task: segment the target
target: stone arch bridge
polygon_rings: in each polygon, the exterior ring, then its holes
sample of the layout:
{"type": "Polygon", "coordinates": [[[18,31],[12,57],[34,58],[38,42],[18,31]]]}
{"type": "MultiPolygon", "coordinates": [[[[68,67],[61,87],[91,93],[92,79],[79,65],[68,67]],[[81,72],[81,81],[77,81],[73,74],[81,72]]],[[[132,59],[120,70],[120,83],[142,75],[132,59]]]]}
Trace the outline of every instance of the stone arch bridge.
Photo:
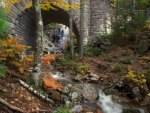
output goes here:
{"type": "MultiPolygon", "coordinates": [[[[84,11],[84,39],[85,43],[88,39],[88,37],[89,37],[100,34],[101,33],[110,32],[111,26],[111,10],[108,0],[85,0],[84,11]]],[[[35,19],[34,14],[32,8],[28,9],[23,8],[30,2],[27,0],[22,0],[18,3],[14,3],[16,4],[12,5],[11,9],[8,15],[8,19],[10,23],[11,26],[9,32],[10,35],[22,38],[24,43],[28,45],[32,46],[35,38],[35,19]]],[[[60,8],[59,8],[56,10],[42,11],[42,14],[44,25],[45,26],[50,23],[61,23],[65,25],[69,26],[69,16],[68,12],[60,8]]],[[[78,38],[80,37],[79,27],[80,23],[80,11],[81,10],[77,9],[73,11],[73,31],[78,38]]],[[[78,3],[79,5],[80,0],[73,0],[73,3],[78,3]]]]}

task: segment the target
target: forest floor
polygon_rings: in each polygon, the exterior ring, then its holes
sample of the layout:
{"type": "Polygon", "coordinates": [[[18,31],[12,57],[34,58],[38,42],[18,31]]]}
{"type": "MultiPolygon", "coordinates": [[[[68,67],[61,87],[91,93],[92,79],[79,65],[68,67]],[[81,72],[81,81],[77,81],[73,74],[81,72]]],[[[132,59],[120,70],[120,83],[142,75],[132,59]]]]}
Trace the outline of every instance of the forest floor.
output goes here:
{"type": "MultiPolygon", "coordinates": [[[[53,106],[47,103],[40,99],[32,93],[25,88],[23,87],[18,83],[9,78],[5,78],[4,80],[0,80],[0,88],[2,88],[6,90],[2,93],[0,93],[0,98],[1,98],[7,102],[11,105],[19,108],[25,111],[27,112],[25,113],[35,113],[39,111],[37,110],[45,110],[47,111],[55,109],[53,107],[53,106]]],[[[8,113],[3,111],[7,111],[7,110],[3,105],[0,105],[0,113],[8,113]]]]}
{"type": "MultiPolygon", "coordinates": [[[[102,53],[102,55],[98,56],[86,57],[84,58],[83,63],[89,65],[91,71],[99,76],[100,76],[101,85],[102,83],[104,87],[105,86],[110,86],[115,85],[125,77],[128,71],[128,66],[131,65],[134,71],[142,73],[146,73],[150,64],[150,52],[148,52],[142,55],[139,54],[135,55],[134,51],[128,47],[123,47],[113,46],[112,49],[109,50],[102,53]]],[[[6,90],[6,92],[2,93],[0,93],[0,98],[4,99],[6,101],[10,104],[12,105],[20,108],[27,111],[27,113],[34,112],[35,112],[39,109],[44,110],[53,110],[54,108],[53,106],[46,103],[42,100],[37,97],[31,93],[26,89],[19,84],[13,81],[12,80],[12,79],[8,77],[0,81],[0,88],[2,88],[6,90]]],[[[0,110],[0,113],[5,113],[4,111],[0,110]]],[[[2,109],[1,106],[0,109],[2,109]]]]}
{"type": "Polygon", "coordinates": [[[116,83],[116,81],[121,80],[125,77],[128,71],[128,67],[131,66],[131,69],[135,72],[140,73],[144,73],[144,74],[148,71],[150,64],[150,51],[144,54],[135,54],[134,50],[129,48],[130,47],[124,47],[112,46],[109,50],[102,53],[102,55],[93,57],[85,57],[83,61],[85,63],[90,66],[90,70],[94,73],[99,75],[101,79],[102,79],[105,81],[116,83]]]}

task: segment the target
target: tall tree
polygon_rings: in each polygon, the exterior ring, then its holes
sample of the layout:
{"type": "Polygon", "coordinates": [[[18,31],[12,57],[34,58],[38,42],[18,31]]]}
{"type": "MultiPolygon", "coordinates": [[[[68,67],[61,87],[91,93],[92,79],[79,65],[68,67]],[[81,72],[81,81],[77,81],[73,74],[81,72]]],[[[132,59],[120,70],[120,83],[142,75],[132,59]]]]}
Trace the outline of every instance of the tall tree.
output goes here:
{"type": "Polygon", "coordinates": [[[80,0],[80,31],[79,44],[79,57],[82,58],[83,58],[83,45],[84,31],[84,0],[80,0]]]}
{"type": "Polygon", "coordinates": [[[38,85],[41,72],[41,60],[42,50],[42,46],[43,30],[43,24],[40,5],[40,0],[32,0],[33,7],[35,15],[36,21],[35,20],[36,24],[36,39],[35,46],[36,44],[35,48],[34,67],[32,75],[34,80],[35,84],[38,85]]]}
{"type": "Polygon", "coordinates": [[[70,43],[70,54],[73,59],[74,56],[74,39],[72,35],[73,21],[72,14],[72,10],[71,6],[72,4],[72,0],[69,0],[69,6],[70,4],[69,13],[69,29],[70,27],[69,31],[70,43]]]}

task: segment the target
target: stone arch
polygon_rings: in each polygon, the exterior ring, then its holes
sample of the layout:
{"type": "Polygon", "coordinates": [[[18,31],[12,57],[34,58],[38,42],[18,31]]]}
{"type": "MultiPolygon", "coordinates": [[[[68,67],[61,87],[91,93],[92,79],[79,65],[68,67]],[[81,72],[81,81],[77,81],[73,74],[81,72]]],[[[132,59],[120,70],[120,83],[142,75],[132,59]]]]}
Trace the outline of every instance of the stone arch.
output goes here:
{"type": "MultiPolygon", "coordinates": [[[[69,16],[68,12],[64,11],[63,9],[57,8],[57,10],[47,10],[49,11],[45,10],[47,11],[42,10],[42,14],[44,26],[45,26],[50,23],[60,23],[65,25],[69,27],[69,16]]],[[[77,38],[79,38],[79,30],[74,20],[73,23],[73,31],[77,38]]]]}
{"type": "MultiPolygon", "coordinates": [[[[23,39],[23,43],[27,45],[34,46],[35,36],[35,18],[34,13],[32,8],[28,9],[24,9],[24,6],[28,3],[22,2],[21,2],[13,5],[9,14],[8,13],[9,21],[8,19],[9,23],[10,21],[11,27],[9,31],[9,32],[11,36],[15,36],[23,39]]],[[[44,26],[45,26],[50,23],[59,23],[63,24],[67,26],[69,26],[69,16],[68,12],[60,8],[56,7],[57,10],[42,10],[42,14],[44,26]]],[[[73,21],[73,31],[77,38],[79,38],[79,31],[77,25],[75,21],[73,21]]]]}

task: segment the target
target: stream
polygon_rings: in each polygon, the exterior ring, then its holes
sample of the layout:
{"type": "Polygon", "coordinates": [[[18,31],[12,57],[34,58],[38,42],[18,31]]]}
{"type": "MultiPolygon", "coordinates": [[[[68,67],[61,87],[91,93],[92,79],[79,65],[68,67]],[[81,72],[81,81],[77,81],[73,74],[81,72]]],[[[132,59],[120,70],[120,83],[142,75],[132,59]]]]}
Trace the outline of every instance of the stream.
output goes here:
{"type": "Polygon", "coordinates": [[[75,87],[80,88],[82,86],[84,86],[80,89],[83,91],[81,93],[80,91],[80,90],[75,90],[71,93],[72,97],[70,98],[77,98],[79,94],[78,95],[78,91],[80,92],[84,98],[84,102],[82,99],[82,103],[81,105],[77,105],[72,109],[76,112],[78,112],[83,109],[82,108],[83,106],[87,106],[85,107],[91,109],[95,108],[98,109],[104,113],[150,113],[150,111],[147,110],[150,108],[146,108],[138,106],[137,105],[133,106],[122,103],[118,103],[114,102],[111,95],[107,95],[102,91],[98,85],[99,84],[95,85],[98,86],[98,89],[92,89],[94,88],[92,84],[82,83],[82,85],[79,84],[81,83],[76,83],[73,81],[68,77],[57,71],[50,75],[54,78],[56,78],[60,81],[64,83],[68,84],[73,84],[69,87],[75,87]],[[93,101],[94,100],[88,97],[92,96],[95,100],[93,101]],[[98,93],[98,98],[96,101],[97,96],[96,93],[98,93]],[[80,87],[78,87],[79,85],[80,87]],[[91,92],[90,90],[91,88],[91,92]],[[83,85],[84,84],[86,85],[83,85]],[[90,101],[87,101],[88,100],[90,101]],[[90,102],[91,101],[93,102],[90,102]]]}
{"type": "MultiPolygon", "coordinates": [[[[58,95],[61,91],[62,94],[66,94],[67,96],[65,99],[66,103],[71,103],[75,100],[74,99],[79,101],[81,103],[76,104],[72,110],[78,112],[84,108],[82,107],[85,107],[92,110],[93,109],[99,109],[104,113],[150,113],[150,107],[145,108],[141,106],[139,106],[134,103],[135,105],[130,105],[126,103],[118,102],[114,101],[113,96],[115,95],[111,90],[108,96],[104,93],[105,91],[101,87],[99,83],[89,83],[83,80],[83,81],[79,79],[78,80],[78,76],[75,77],[71,75],[65,75],[53,68],[52,71],[53,69],[51,76],[54,78],[58,79],[59,82],[63,84],[63,89],[57,93],[58,95]],[[71,78],[72,76],[76,81],[71,78]]],[[[62,43],[60,43],[57,51],[61,53],[61,49],[63,49],[64,45],[67,42],[64,40],[68,39],[66,37],[67,33],[65,29],[63,35],[65,36],[62,36],[60,42],[64,42],[62,43]]],[[[98,79],[96,78],[98,77],[92,76],[90,80],[94,81],[98,79]]],[[[88,112],[91,113],[95,113],[93,112],[88,112]]],[[[116,97],[119,98],[121,97],[116,97]]]]}

